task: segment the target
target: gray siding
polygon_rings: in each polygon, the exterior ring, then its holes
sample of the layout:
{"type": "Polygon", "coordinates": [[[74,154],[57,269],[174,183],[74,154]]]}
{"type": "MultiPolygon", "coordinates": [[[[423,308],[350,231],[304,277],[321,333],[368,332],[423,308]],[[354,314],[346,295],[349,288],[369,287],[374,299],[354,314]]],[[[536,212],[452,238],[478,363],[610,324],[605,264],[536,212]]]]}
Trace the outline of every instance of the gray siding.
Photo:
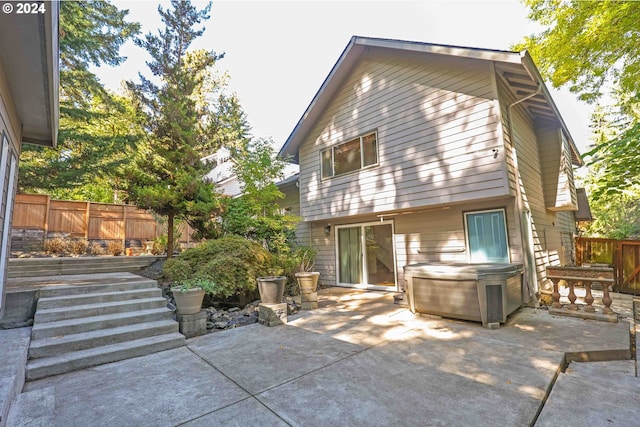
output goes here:
{"type": "Polygon", "coordinates": [[[0,318],[4,309],[6,267],[10,253],[12,210],[17,184],[17,170],[20,151],[20,130],[19,123],[11,102],[11,95],[0,61],[0,191],[0,318]]]}
{"type": "MultiPolygon", "coordinates": [[[[531,213],[532,223],[530,230],[534,245],[535,267],[539,288],[548,288],[545,269],[547,264],[561,264],[570,263],[574,257],[573,233],[575,225],[573,212],[555,212],[548,210],[546,200],[551,197],[555,200],[556,185],[545,185],[550,180],[544,178],[542,163],[550,162],[544,141],[550,137],[548,128],[537,129],[529,114],[519,105],[511,109],[511,125],[514,131],[509,133],[508,120],[503,120],[506,148],[513,142],[517,155],[517,171],[514,162],[509,162],[511,185],[515,186],[519,180],[522,199],[522,209],[531,213]],[[553,191],[553,196],[548,196],[548,191],[553,191]]],[[[508,114],[507,107],[514,99],[507,93],[499,80],[499,92],[501,97],[503,117],[508,114]]],[[[560,144],[554,156],[559,156],[560,144]]],[[[559,169],[554,168],[556,176],[559,169]]]]}
{"type": "MultiPolygon", "coordinates": [[[[512,197],[507,199],[472,203],[453,206],[446,208],[400,215],[385,220],[394,222],[395,265],[399,288],[404,287],[403,269],[405,265],[421,262],[450,261],[467,262],[469,254],[467,249],[464,220],[464,212],[501,208],[505,209],[510,250],[511,262],[521,262],[519,251],[513,250],[518,247],[519,237],[516,231],[512,197]]],[[[336,270],[335,229],[336,225],[353,224],[380,220],[375,215],[368,215],[350,219],[344,223],[338,220],[307,223],[311,230],[312,243],[318,250],[316,268],[321,274],[321,280],[324,285],[336,285],[336,270]],[[331,232],[329,236],[324,235],[324,227],[331,223],[331,232]]]]}
{"type": "Polygon", "coordinates": [[[453,203],[482,198],[495,198],[508,194],[503,155],[494,158],[492,149],[501,147],[491,65],[480,61],[456,59],[442,60],[434,56],[425,59],[386,57],[368,57],[357,66],[300,147],[301,214],[306,221],[453,203]],[[333,178],[321,180],[319,151],[372,130],[377,130],[379,146],[379,165],[333,178]]]}
{"type": "MultiPolygon", "coordinates": [[[[279,206],[287,213],[300,218],[300,193],[298,187],[293,183],[287,183],[287,184],[279,187],[280,191],[285,195],[284,199],[278,201],[279,206]]],[[[301,221],[297,223],[296,232],[296,240],[299,245],[309,246],[311,245],[310,232],[310,223],[306,223],[301,221]]]]}

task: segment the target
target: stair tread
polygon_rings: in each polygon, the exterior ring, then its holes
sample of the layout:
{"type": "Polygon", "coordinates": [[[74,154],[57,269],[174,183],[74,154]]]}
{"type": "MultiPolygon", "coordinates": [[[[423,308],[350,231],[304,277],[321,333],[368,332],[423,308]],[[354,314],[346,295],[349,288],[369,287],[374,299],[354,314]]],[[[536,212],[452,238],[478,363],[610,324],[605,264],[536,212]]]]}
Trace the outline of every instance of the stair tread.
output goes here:
{"type": "Polygon", "coordinates": [[[111,328],[99,329],[91,331],[74,333],[67,335],[62,335],[54,337],[42,338],[31,341],[31,348],[41,348],[49,346],[76,342],[91,339],[103,337],[107,337],[127,332],[131,332],[143,330],[151,330],[167,326],[175,326],[177,330],[177,323],[171,319],[162,320],[133,324],[111,328]]]}
{"type": "Polygon", "coordinates": [[[73,311],[90,310],[95,308],[108,307],[113,307],[122,305],[135,304],[147,302],[154,302],[159,300],[163,300],[166,302],[165,298],[161,296],[156,297],[143,298],[132,300],[117,301],[107,302],[103,302],[91,304],[84,304],[68,307],[60,307],[44,309],[38,309],[36,312],[36,323],[37,321],[37,314],[48,314],[66,312],[73,311]]]}
{"type": "Polygon", "coordinates": [[[62,364],[107,354],[150,345],[173,341],[173,340],[186,342],[186,338],[178,332],[170,333],[126,341],[118,343],[65,353],[60,355],[28,360],[27,370],[32,371],[35,369],[62,364]]]}
{"type": "Polygon", "coordinates": [[[74,326],[90,322],[105,322],[111,320],[150,314],[167,313],[171,312],[168,308],[164,307],[149,309],[125,312],[106,314],[105,315],[91,316],[53,321],[34,324],[31,330],[43,330],[63,327],[74,326]]]}
{"type": "Polygon", "coordinates": [[[95,292],[79,294],[62,295],[58,296],[44,297],[39,298],[38,302],[65,301],[71,301],[91,297],[99,298],[100,297],[107,297],[116,294],[126,294],[130,295],[141,294],[147,293],[151,291],[161,291],[157,286],[152,287],[134,289],[120,290],[116,290],[108,292],[95,292]]]}

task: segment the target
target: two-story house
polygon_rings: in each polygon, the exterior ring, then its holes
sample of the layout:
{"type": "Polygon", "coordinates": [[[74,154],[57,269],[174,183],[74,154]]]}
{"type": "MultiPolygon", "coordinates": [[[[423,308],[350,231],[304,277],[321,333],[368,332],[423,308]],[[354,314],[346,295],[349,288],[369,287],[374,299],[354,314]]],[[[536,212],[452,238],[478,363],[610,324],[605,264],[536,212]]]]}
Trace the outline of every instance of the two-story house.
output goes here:
{"type": "Polygon", "coordinates": [[[0,17],[0,279],[0,318],[4,309],[6,273],[10,247],[10,237],[14,199],[16,190],[19,158],[22,143],[27,143],[48,146],[55,146],[58,132],[58,88],[59,84],[58,25],[58,2],[23,3],[5,2],[0,17]]]}
{"type": "Polygon", "coordinates": [[[402,290],[404,265],[438,261],[523,263],[525,303],[546,286],[545,264],[571,263],[573,255],[574,212],[578,209],[572,166],[582,165],[576,146],[531,57],[525,52],[511,52],[362,37],[352,38],[278,154],[299,164],[299,209],[302,220],[298,231],[301,242],[318,248],[316,267],[324,284],[383,290],[402,290]]]}

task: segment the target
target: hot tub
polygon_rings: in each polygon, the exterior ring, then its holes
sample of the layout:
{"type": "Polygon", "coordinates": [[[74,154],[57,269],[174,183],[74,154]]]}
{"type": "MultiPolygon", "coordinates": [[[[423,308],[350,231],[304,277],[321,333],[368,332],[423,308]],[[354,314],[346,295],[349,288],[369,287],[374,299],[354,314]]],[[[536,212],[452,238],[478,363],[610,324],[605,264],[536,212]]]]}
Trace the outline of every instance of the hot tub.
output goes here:
{"type": "Polygon", "coordinates": [[[522,264],[503,264],[431,263],[420,263],[404,266],[404,272],[409,308],[414,313],[424,313],[459,319],[482,322],[485,328],[488,324],[505,323],[508,316],[522,306],[522,264]]]}

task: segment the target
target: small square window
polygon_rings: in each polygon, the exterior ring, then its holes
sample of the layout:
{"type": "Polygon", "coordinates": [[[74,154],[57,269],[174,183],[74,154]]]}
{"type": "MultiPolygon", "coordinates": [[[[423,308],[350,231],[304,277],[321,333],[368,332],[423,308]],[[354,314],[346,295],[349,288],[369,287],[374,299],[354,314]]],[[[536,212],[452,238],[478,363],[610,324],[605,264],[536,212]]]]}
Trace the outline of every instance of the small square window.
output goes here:
{"type": "Polygon", "coordinates": [[[465,222],[470,260],[470,262],[475,263],[489,262],[492,263],[509,263],[509,255],[505,213],[503,209],[488,211],[465,213],[465,222]]]}

